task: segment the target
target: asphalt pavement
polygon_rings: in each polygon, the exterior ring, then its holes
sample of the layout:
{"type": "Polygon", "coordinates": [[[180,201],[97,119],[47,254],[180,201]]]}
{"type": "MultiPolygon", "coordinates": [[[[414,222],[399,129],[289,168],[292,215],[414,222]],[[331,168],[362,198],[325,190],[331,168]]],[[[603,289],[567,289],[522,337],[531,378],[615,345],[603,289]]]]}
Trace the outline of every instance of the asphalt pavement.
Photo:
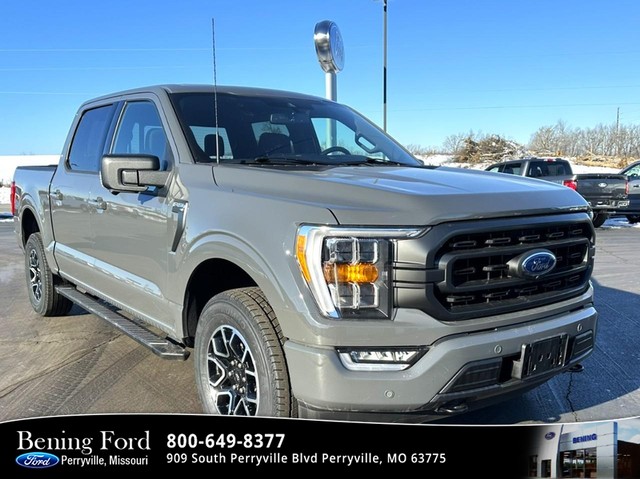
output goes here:
{"type": "MultiPolygon", "coordinates": [[[[22,250],[17,246],[11,220],[4,219],[0,208],[0,421],[49,415],[119,412],[201,413],[195,386],[192,358],[184,362],[163,360],[95,317],[75,306],[67,317],[43,318],[32,311],[27,298],[22,250]]],[[[630,228],[624,220],[610,221],[597,231],[597,257],[593,280],[596,291],[596,306],[600,313],[596,350],[584,363],[584,372],[562,374],[526,394],[491,407],[440,421],[461,424],[503,424],[588,421],[640,416],[640,276],[640,228],[630,228]]]]}
{"type": "Polygon", "coordinates": [[[26,417],[69,414],[121,412],[150,413],[178,412],[185,413],[202,413],[196,390],[192,360],[182,361],[167,361],[156,356],[147,349],[120,333],[100,319],[75,306],[67,317],[42,318],[32,310],[27,297],[24,268],[24,256],[15,239],[12,224],[0,217],[0,421],[26,417]]]}

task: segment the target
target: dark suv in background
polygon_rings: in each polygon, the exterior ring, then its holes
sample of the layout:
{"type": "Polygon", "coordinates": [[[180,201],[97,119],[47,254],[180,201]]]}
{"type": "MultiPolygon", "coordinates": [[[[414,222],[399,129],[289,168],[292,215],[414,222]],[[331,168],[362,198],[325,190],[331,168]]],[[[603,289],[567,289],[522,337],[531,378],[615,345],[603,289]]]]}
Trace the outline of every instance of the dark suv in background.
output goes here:
{"type": "Polygon", "coordinates": [[[628,179],[628,192],[629,205],[625,208],[619,210],[619,213],[625,215],[630,223],[636,223],[640,222],[640,160],[629,165],[620,171],[620,173],[626,175],[628,179]]]}

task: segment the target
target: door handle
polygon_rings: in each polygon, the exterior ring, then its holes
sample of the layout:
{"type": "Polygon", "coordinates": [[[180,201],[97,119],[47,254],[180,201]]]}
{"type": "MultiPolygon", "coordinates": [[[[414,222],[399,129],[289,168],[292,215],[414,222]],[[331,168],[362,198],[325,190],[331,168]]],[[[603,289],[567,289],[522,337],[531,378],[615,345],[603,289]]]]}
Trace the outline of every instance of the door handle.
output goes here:
{"type": "Polygon", "coordinates": [[[61,201],[64,197],[62,193],[59,189],[56,189],[52,194],[55,200],[61,201]]]}
{"type": "Polygon", "coordinates": [[[89,200],[89,203],[94,206],[97,210],[106,210],[107,208],[107,203],[100,197],[98,197],[94,200],[89,200]]]}

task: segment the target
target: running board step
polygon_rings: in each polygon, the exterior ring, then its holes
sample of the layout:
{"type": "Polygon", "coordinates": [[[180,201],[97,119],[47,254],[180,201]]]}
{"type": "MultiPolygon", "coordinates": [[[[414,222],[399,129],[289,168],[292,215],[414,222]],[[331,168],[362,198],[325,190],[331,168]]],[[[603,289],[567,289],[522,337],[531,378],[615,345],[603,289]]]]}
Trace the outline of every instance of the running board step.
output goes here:
{"type": "Polygon", "coordinates": [[[84,309],[113,325],[121,332],[150,349],[157,355],[165,359],[180,360],[186,360],[189,354],[185,348],[171,341],[156,334],[143,326],[112,310],[99,300],[81,292],[70,286],[56,286],[56,291],[84,309]]]}

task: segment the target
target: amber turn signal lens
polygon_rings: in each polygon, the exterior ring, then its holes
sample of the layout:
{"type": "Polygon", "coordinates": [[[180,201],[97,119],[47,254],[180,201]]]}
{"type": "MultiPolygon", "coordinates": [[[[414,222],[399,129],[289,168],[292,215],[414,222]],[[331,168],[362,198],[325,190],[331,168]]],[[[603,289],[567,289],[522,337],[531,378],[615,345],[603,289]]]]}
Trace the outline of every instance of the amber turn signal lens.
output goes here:
{"type": "Polygon", "coordinates": [[[368,263],[350,264],[339,264],[325,263],[323,269],[325,279],[329,284],[342,283],[372,283],[376,282],[379,276],[378,268],[373,264],[368,263]]]}
{"type": "Polygon", "coordinates": [[[310,281],[311,277],[305,254],[306,246],[306,236],[302,235],[298,235],[296,242],[296,257],[300,266],[303,276],[308,283],[310,281]]]}

